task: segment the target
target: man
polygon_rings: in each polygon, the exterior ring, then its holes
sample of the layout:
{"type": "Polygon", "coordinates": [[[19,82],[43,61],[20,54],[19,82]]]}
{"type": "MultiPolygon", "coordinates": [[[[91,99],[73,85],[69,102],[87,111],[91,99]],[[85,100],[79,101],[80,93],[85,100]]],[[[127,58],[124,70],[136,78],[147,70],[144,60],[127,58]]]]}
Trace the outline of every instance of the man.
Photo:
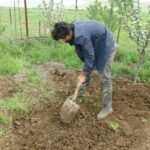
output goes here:
{"type": "Polygon", "coordinates": [[[98,119],[102,119],[106,118],[109,114],[113,112],[112,105],[112,87],[111,72],[111,68],[113,60],[115,55],[116,43],[113,36],[112,32],[106,27],[100,23],[94,20],[77,20],[70,24],[65,22],[59,22],[54,25],[54,29],[52,31],[52,38],[55,40],[61,40],[66,43],[68,43],[75,46],[75,50],[78,56],[83,63],[84,64],[81,72],[78,78],[78,82],[82,83],[82,86],[79,93],[80,96],[85,94],[85,93],[90,81],[90,76],[93,69],[95,69],[99,72],[100,80],[100,84],[102,89],[103,95],[103,105],[102,109],[97,116],[98,119]]]}

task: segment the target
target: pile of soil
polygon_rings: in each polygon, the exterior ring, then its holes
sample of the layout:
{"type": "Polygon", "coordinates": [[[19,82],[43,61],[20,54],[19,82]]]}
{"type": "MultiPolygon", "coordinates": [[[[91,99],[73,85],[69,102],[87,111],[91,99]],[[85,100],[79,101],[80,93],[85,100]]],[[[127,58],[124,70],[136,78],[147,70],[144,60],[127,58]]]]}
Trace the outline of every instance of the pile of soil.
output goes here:
{"type": "MultiPolygon", "coordinates": [[[[49,62],[47,63],[41,64],[35,67],[43,79],[42,89],[51,93],[56,93],[52,97],[46,98],[40,102],[34,103],[32,110],[29,114],[23,117],[15,117],[12,137],[13,139],[13,143],[0,142],[2,150],[73,150],[150,150],[150,84],[142,83],[133,83],[132,81],[121,76],[113,80],[113,104],[114,112],[106,119],[99,121],[96,118],[97,114],[100,110],[102,105],[102,96],[97,73],[93,71],[91,83],[88,90],[89,94],[89,97],[83,98],[79,98],[78,101],[80,104],[81,108],[74,120],[69,124],[65,124],[60,121],[59,111],[62,105],[67,96],[72,95],[76,86],[76,80],[78,73],[78,71],[67,70],[63,65],[56,63],[49,62]],[[118,123],[118,128],[113,128],[114,123],[118,123]]],[[[10,81],[13,80],[8,78],[6,84],[0,87],[2,95],[6,95],[15,89],[15,85],[18,80],[10,81]],[[8,87],[12,87],[12,89],[8,91],[8,87]]],[[[23,76],[17,75],[16,74],[15,79],[21,77],[23,80],[23,76]]],[[[0,84],[5,81],[0,80],[0,84]]]]}

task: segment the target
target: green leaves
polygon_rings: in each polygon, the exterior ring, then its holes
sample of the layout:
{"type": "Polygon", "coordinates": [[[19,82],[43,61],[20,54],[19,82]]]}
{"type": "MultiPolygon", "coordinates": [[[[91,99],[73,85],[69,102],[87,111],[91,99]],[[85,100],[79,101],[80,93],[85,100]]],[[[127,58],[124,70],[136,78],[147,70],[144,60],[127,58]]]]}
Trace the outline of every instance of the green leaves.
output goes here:
{"type": "Polygon", "coordinates": [[[64,9],[63,0],[60,1],[62,2],[58,3],[54,3],[54,1],[53,0],[49,0],[49,4],[48,2],[47,4],[45,0],[42,0],[42,4],[40,5],[41,11],[45,18],[45,22],[46,22],[51,32],[51,28],[52,29],[54,24],[57,22],[62,21],[64,18],[64,9]]]}
{"type": "Polygon", "coordinates": [[[88,12],[88,18],[97,20],[103,23],[110,29],[114,32],[117,29],[118,25],[118,16],[115,10],[114,3],[113,1],[110,1],[110,6],[102,6],[101,2],[97,0],[94,0],[96,1],[87,8],[88,12]]]}

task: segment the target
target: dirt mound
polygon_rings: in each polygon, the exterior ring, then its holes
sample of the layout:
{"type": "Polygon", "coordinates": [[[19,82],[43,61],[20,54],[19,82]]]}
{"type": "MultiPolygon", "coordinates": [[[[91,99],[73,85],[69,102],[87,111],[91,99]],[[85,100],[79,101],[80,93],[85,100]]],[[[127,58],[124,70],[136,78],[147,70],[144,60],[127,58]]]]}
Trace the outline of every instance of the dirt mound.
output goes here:
{"type": "Polygon", "coordinates": [[[113,80],[113,103],[114,113],[106,119],[101,121],[97,121],[96,116],[99,111],[100,111],[102,103],[101,92],[99,85],[98,77],[96,71],[92,75],[92,80],[89,89],[90,96],[85,98],[79,98],[78,103],[80,104],[81,108],[79,112],[76,117],[71,124],[63,124],[60,120],[59,112],[60,108],[67,96],[71,95],[74,91],[76,84],[76,78],[79,71],[68,71],[63,65],[51,63],[47,63],[36,66],[36,68],[42,76],[45,81],[43,87],[47,91],[55,93],[56,97],[50,98],[32,106],[32,110],[30,114],[25,117],[21,118],[16,118],[13,131],[13,136],[15,143],[10,145],[5,145],[5,149],[20,150],[34,150],[32,149],[41,150],[110,150],[149,150],[150,148],[150,86],[149,84],[141,83],[137,83],[135,84],[131,81],[127,79],[121,78],[122,77],[113,80]]]}

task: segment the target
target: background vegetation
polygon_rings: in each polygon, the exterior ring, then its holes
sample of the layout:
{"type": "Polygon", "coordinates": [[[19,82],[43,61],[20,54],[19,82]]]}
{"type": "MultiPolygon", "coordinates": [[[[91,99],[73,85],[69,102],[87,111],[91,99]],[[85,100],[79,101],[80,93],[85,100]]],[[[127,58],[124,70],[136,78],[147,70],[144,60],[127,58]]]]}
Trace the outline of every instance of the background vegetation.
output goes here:
{"type": "MultiPolygon", "coordinates": [[[[75,48],[63,43],[54,41],[49,38],[41,42],[34,40],[30,41],[24,50],[25,45],[17,42],[10,42],[8,39],[15,37],[14,25],[9,25],[9,21],[8,16],[8,8],[0,8],[2,16],[2,20],[1,24],[5,25],[6,28],[0,41],[0,74],[15,74],[21,69],[26,66],[30,67],[34,64],[41,63],[47,61],[55,61],[63,63],[70,68],[74,69],[76,68],[80,68],[82,64],[79,60],[74,51],[75,48]]],[[[115,77],[121,74],[128,74],[132,80],[136,71],[135,67],[138,61],[138,54],[136,50],[136,44],[129,38],[127,33],[125,30],[121,30],[120,38],[118,46],[112,73],[113,77],[115,77]]],[[[38,24],[38,20],[42,19],[43,16],[40,12],[40,10],[32,8],[33,9],[28,9],[29,27],[29,36],[38,36],[38,25],[33,29],[33,25],[38,24]]],[[[150,81],[150,52],[148,47],[146,51],[146,56],[144,64],[139,74],[139,81],[144,81],[142,80],[150,81]]],[[[65,17],[64,15],[65,21],[70,22],[74,20],[74,10],[65,10],[65,17]]],[[[78,11],[77,19],[88,19],[88,12],[85,10],[78,11]]],[[[145,18],[147,17],[147,13],[143,11],[143,17],[145,18]]],[[[20,35],[19,30],[17,31],[18,36],[20,35]]],[[[117,36],[117,30],[114,34],[117,36]]],[[[49,32],[46,35],[50,37],[49,32]]],[[[22,12],[23,14],[23,9],[22,12]]]]}

